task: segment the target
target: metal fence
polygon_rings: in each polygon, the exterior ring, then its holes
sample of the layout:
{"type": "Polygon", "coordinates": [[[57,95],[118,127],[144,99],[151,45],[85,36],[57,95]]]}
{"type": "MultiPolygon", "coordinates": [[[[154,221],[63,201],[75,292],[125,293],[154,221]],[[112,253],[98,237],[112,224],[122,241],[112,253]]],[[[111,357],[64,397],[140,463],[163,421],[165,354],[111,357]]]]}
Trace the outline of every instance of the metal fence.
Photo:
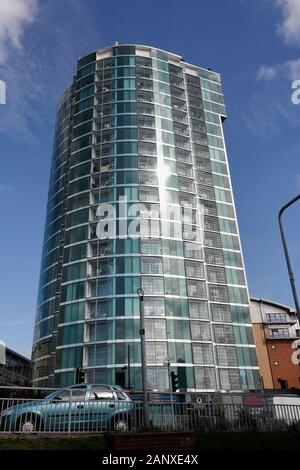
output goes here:
{"type": "MultiPolygon", "coordinates": [[[[0,429],[2,433],[68,433],[138,432],[144,429],[143,424],[142,402],[138,396],[133,399],[121,391],[115,391],[108,397],[104,395],[96,397],[85,390],[75,389],[61,389],[59,397],[56,393],[48,395],[50,390],[42,389],[17,388],[4,390],[0,388],[0,429]]],[[[194,431],[233,431],[237,432],[250,431],[286,431],[294,429],[300,430],[300,405],[275,405],[269,400],[260,400],[254,405],[247,405],[243,403],[224,403],[220,400],[215,403],[208,400],[193,400],[190,394],[170,394],[166,397],[150,393],[149,414],[150,427],[155,430],[194,431]]]]}

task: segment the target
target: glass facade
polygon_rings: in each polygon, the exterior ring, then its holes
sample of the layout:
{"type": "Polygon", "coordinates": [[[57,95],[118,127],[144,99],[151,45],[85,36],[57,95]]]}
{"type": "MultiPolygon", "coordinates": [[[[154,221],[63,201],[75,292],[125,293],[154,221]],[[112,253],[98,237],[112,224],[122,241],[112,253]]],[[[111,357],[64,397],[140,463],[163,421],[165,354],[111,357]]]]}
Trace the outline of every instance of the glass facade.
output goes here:
{"type": "Polygon", "coordinates": [[[140,308],[137,290],[141,286],[145,292],[144,302],[148,385],[150,389],[169,390],[168,365],[178,375],[180,388],[190,390],[246,390],[259,388],[259,375],[249,311],[249,302],[223,133],[223,124],[226,114],[219,74],[185,63],[180,56],[146,46],[123,45],[100,50],[79,60],[73,84],[67,89],[58,106],[34,340],[33,355],[34,384],[42,386],[64,386],[74,383],[75,368],[83,368],[87,381],[124,385],[128,384],[128,354],[130,358],[130,379],[132,388],[141,389],[139,318],[140,308]]]}

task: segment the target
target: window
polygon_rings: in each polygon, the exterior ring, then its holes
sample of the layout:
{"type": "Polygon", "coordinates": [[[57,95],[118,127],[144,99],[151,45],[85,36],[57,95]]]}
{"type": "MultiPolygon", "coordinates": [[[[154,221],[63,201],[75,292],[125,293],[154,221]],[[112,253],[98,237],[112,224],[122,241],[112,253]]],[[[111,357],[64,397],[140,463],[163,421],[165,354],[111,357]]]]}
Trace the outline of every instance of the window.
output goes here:
{"type": "Polygon", "coordinates": [[[205,319],[209,318],[208,307],[208,306],[207,302],[198,300],[188,300],[189,314],[190,317],[193,318],[205,319]]]}
{"type": "Polygon", "coordinates": [[[190,328],[189,321],[183,320],[167,320],[167,330],[168,338],[173,339],[184,339],[189,340],[190,338],[190,328]]]}
{"type": "Polygon", "coordinates": [[[239,371],[238,369],[219,369],[221,388],[225,390],[241,390],[241,383],[239,371]]]}
{"type": "Polygon", "coordinates": [[[183,298],[183,299],[176,298],[172,297],[168,297],[165,299],[166,307],[166,315],[168,316],[181,317],[187,317],[188,315],[188,311],[187,300],[183,298]]]}
{"type": "Polygon", "coordinates": [[[209,365],[210,364],[214,364],[213,347],[211,344],[193,344],[192,346],[194,361],[195,364],[205,364],[209,365]]]}
{"type": "Polygon", "coordinates": [[[147,363],[165,363],[168,356],[167,347],[167,343],[163,342],[147,342],[146,345],[146,355],[147,363]]]}
{"type": "Polygon", "coordinates": [[[234,330],[232,325],[213,325],[213,329],[215,341],[217,343],[223,343],[234,344],[235,342],[234,330]]]}
{"type": "Polygon", "coordinates": [[[213,321],[218,322],[220,322],[231,323],[232,321],[231,311],[231,307],[227,305],[217,305],[213,304],[211,305],[212,317],[213,321]]]}
{"type": "Polygon", "coordinates": [[[62,296],[61,300],[62,302],[66,301],[70,301],[84,298],[85,296],[85,283],[84,281],[76,283],[67,285],[62,287],[62,296]]]}
{"type": "Polygon", "coordinates": [[[281,389],[288,389],[288,381],[285,379],[280,379],[279,377],[278,382],[279,384],[281,389]]]}
{"type": "Polygon", "coordinates": [[[146,339],[166,339],[166,324],[165,320],[153,319],[150,320],[146,319],[145,322],[145,329],[146,339]]]}
{"type": "Polygon", "coordinates": [[[226,273],[225,268],[217,266],[207,266],[207,270],[208,278],[209,282],[226,284],[227,281],[226,277],[226,273]]]}
{"type": "Polygon", "coordinates": [[[59,345],[63,345],[81,343],[83,342],[83,325],[81,322],[80,324],[76,324],[60,327],[58,330],[58,343],[59,345]]]}
{"type": "Polygon", "coordinates": [[[107,387],[92,387],[90,395],[90,400],[104,400],[102,401],[109,400],[114,400],[114,395],[112,391],[107,387]]]}
{"type": "Polygon", "coordinates": [[[98,344],[96,345],[88,346],[87,348],[88,366],[102,366],[107,364],[107,344],[98,344]]]}
{"type": "Polygon", "coordinates": [[[224,262],[223,253],[221,250],[211,249],[206,248],[205,250],[205,254],[206,260],[208,264],[223,265],[224,265],[224,262]]]}
{"type": "Polygon", "coordinates": [[[55,400],[64,401],[69,401],[70,399],[73,401],[81,401],[85,400],[86,392],[86,388],[83,384],[82,386],[82,390],[77,390],[74,388],[61,392],[55,396],[53,398],[54,402],[55,400]]]}
{"type": "Polygon", "coordinates": [[[143,275],[142,279],[142,283],[145,294],[155,294],[157,295],[164,294],[164,285],[163,278],[159,277],[144,277],[143,275]]]}
{"type": "Polygon", "coordinates": [[[182,257],[183,255],[183,253],[182,242],[174,240],[162,240],[163,248],[163,254],[167,256],[177,256],[182,257]]]}
{"type": "Polygon", "coordinates": [[[238,253],[231,252],[227,251],[224,251],[224,264],[227,266],[240,267],[244,266],[242,264],[242,259],[240,254],[238,253]]]}
{"type": "Polygon", "coordinates": [[[205,298],[207,297],[206,293],[205,282],[203,281],[199,281],[195,280],[187,279],[187,293],[189,297],[205,298]]]}
{"type": "Polygon", "coordinates": [[[85,278],[86,274],[86,264],[87,263],[83,262],[81,263],[77,263],[67,266],[64,267],[63,272],[63,282],[66,282],[79,279],[85,278]]]}
{"type": "Polygon", "coordinates": [[[185,261],[185,265],[186,275],[187,277],[204,278],[204,271],[203,264],[201,263],[196,262],[192,261],[185,261]]]}
{"type": "Polygon", "coordinates": [[[161,255],[162,253],[161,240],[141,240],[141,253],[144,254],[161,255]]]}
{"type": "Polygon", "coordinates": [[[218,302],[229,302],[229,297],[228,290],[227,286],[211,285],[209,285],[209,297],[211,301],[218,302]]]}
{"type": "Polygon", "coordinates": [[[186,294],[186,290],[185,279],[181,279],[177,277],[165,277],[165,293],[168,295],[174,295],[185,296],[186,294]]]}
{"type": "Polygon", "coordinates": [[[162,259],[160,258],[155,258],[147,257],[143,258],[142,257],[141,272],[145,274],[162,274],[163,270],[162,259]]]}
{"type": "Polygon", "coordinates": [[[159,299],[155,298],[150,298],[146,297],[148,298],[144,298],[144,310],[145,316],[164,316],[165,314],[165,303],[163,298],[159,299]]]}
{"type": "Polygon", "coordinates": [[[171,362],[182,363],[191,363],[193,362],[192,357],[192,352],[191,345],[190,343],[180,342],[168,342],[169,357],[170,361],[171,362]]]}
{"type": "Polygon", "coordinates": [[[237,352],[235,347],[231,346],[216,346],[217,357],[218,363],[221,366],[238,366],[237,352]]]}
{"type": "Polygon", "coordinates": [[[243,285],[245,285],[245,279],[244,275],[243,270],[233,269],[227,268],[226,271],[227,278],[228,284],[243,285]]]}
{"type": "Polygon", "coordinates": [[[165,274],[174,275],[178,275],[183,276],[184,274],[184,264],[183,260],[181,260],[170,258],[164,258],[164,272],[165,274]]]}
{"type": "Polygon", "coordinates": [[[77,225],[87,222],[88,222],[89,213],[89,209],[87,208],[85,209],[83,209],[73,212],[72,213],[67,215],[67,220],[66,225],[67,227],[71,227],[77,225]]]}
{"type": "Polygon", "coordinates": [[[238,359],[239,366],[258,366],[256,351],[257,350],[253,347],[254,348],[246,347],[237,347],[237,351],[238,359]]]}
{"type": "Polygon", "coordinates": [[[254,340],[252,326],[234,326],[234,330],[235,342],[238,344],[254,344],[254,340]]]}
{"type": "Polygon", "coordinates": [[[195,374],[195,385],[197,389],[215,389],[216,387],[216,382],[215,369],[212,367],[196,367],[194,368],[195,374]]]}
{"type": "Polygon", "coordinates": [[[78,303],[67,304],[69,305],[64,305],[60,307],[60,322],[62,323],[66,323],[74,321],[83,320],[84,318],[85,306],[84,302],[76,302],[78,303]]]}
{"type": "Polygon", "coordinates": [[[211,339],[211,334],[210,323],[208,322],[204,322],[192,321],[190,322],[191,326],[191,336],[192,340],[199,341],[210,341],[211,339]]]}
{"type": "Polygon", "coordinates": [[[266,313],[265,316],[266,316],[266,320],[267,322],[278,323],[285,323],[287,319],[286,318],[286,314],[284,313],[266,313]]]}
{"type": "Polygon", "coordinates": [[[248,304],[248,296],[246,288],[232,287],[228,287],[230,302],[240,304],[248,304]]]}
{"type": "Polygon", "coordinates": [[[279,328],[273,329],[275,328],[269,328],[268,331],[268,336],[271,338],[288,338],[290,337],[289,330],[288,328],[279,328]]]}
{"type": "Polygon", "coordinates": [[[204,232],[204,242],[205,246],[220,248],[222,248],[221,237],[219,233],[209,232],[204,232]]]}

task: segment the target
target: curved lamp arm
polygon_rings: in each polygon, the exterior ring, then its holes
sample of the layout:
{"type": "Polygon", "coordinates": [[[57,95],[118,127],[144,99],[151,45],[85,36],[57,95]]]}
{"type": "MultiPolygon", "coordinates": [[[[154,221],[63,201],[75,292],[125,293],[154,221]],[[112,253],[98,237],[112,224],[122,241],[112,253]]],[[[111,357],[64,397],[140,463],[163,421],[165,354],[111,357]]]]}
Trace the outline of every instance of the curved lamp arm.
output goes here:
{"type": "Polygon", "coordinates": [[[284,231],[282,217],[286,209],[299,200],[300,200],[300,194],[294,198],[282,207],[279,212],[278,217],[279,224],[282,241],[286,260],[289,276],[292,291],[298,319],[300,323],[300,309],[295,282],[295,278],[293,272],[290,258],[284,231]]]}

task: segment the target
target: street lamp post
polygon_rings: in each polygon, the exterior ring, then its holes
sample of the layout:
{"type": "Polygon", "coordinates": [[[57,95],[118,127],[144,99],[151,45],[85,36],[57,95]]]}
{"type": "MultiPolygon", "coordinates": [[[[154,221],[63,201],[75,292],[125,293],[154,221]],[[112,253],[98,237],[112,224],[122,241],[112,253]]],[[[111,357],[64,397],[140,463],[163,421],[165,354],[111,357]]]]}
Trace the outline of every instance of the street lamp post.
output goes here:
{"type": "Polygon", "coordinates": [[[299,321],[300,323],[300,309],[298,297],[296,288],[295,283],[295,279],[294,274],[292,270],[292,267],[289,254],[285,235],[283,225],[282,217],[285,210],[297,201],[300,200],[300,194],[294,198],[282,207],[279,212],[278,218],[281,236],[285,255],[289,276],[292,291],[297,315],[299,321]]]}
{"type": "Polygon", "coordinates": [[[140,287],[137,292],[140,302],[140,326],[141,348],[141,359],[142,379],[142,383],[143,405],[143,413],[144,427],[147,429],[149,426],[148,398],[147,387],[146,359],[145,338],[145,329],[144,306],[144,290],[140,287]]]}

